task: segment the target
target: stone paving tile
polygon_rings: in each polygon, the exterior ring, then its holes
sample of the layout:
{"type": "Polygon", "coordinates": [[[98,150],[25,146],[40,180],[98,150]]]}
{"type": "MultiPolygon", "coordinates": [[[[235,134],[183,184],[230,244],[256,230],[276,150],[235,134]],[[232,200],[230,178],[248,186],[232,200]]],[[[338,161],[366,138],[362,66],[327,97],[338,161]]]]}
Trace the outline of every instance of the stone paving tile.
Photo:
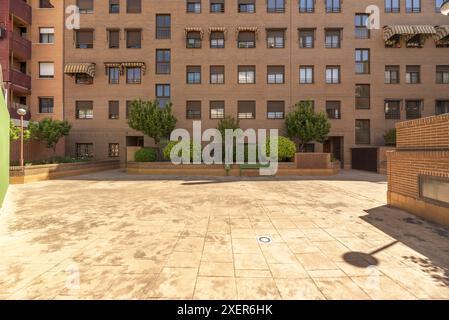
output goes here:
{"type": "Polygon", "coordinates": [[[325,299],[325,298],[314,282],[314,281],[308,278],[303,279],[275,279],[276,284],[280,292],[281,298],[285,300],[321,300],[325,299]]]}
{"type": "Polygon", "coordinates": [[[234,278],[224,277],[203,277],[201,276],[197,278],[197,280],[193,299],[210,300],[218,300],[222,299],[231,300],[237,300],[237,294],[236,281],[234,278]]]}
{"type": "Polygon", "coordinates": [[[202,261],[200,265],[198,276],[203,276],[226,277],[234,277],[235,274],[234,269],[234,265],[231,261],[231,263],[227,262],[214,262],[202,261]]]}
{"type": "Polygon", "coordinates": [[[314,281],[320,290],[327,299],[336,300],[366,300],[371,298],[348,277],[340,277],[338,278],[314,278],[314,281]]]}
{"type": "Polygon", "coordinates": [[[236,281],[237,287],[238,299],[245,300],[258,299],[256,300],[275,299],[280,299],[280,294],[275,282],[272,278],[237,278],[236,281]]]}

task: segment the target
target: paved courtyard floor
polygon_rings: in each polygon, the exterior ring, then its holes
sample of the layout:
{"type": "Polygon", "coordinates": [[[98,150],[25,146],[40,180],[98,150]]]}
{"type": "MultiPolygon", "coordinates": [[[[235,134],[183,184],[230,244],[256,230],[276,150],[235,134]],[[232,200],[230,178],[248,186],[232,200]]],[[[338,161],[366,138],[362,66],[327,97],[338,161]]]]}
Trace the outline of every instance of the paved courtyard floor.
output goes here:
{"type": "Polygon", "coordinates": [[[0,299],[319,299],[449,299],[449,229],[426,222],[402,211],[386,208],[386,184],[384,176],[348,170],[334,178],[271,179],[255,178],[251,179],[151,178],[126,175],[118,170],[72,178],[10,187],[8,201],[0,217],[0,299]],[[270,236],[272,243],[258,243],[258,236],[270,236]]]}

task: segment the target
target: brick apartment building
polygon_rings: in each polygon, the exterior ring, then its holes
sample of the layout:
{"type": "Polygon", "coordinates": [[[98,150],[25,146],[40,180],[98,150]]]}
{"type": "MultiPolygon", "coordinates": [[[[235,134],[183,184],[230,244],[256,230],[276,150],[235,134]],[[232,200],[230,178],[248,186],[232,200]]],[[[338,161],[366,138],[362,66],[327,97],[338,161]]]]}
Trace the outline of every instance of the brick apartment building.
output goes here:
{"type": "MultiPolygon", "coordinates": [[[[309,150],[330,152],[350,168],[351,148],[384,145],[383,135],[399,121],[449,112],[449,19],[439,13],[440,0],[361,0],[357,1],[325,0],[100,0],[65,0],[63,6],[78,5],[81,13],[81,30],[63,30],[64,40],[56,37],[62,33],[59,18],[43,20],[37,28],[55,28],[55,49],[35,60],[33,47],[33,78],[48,84],[32,99],[39,116],[54,115],[72,122],[72,132],[66,140],[66,152],[72,155],[90,155],[99,160],[119,157],[125,161],[127,146],[150,145],[151,141],[128,127],[126,117],[128,103],[135,99],[159,99],[161,105],[171,100],[178,127],[191,128],[193,120],[202,120],[203,128],[214,127],[222,116],[229,115],[240,119],[241,128],[284,128],[284,117],[295,103],[302,100],[312,100],[317,111],[327,112],[332,124],[329,142],[309,146],[309,150]],[[370,31],[365,27],[366,7],[374,5],[380,9],[380,29],[370,31]],[[58,102],[60,91],[49,82],[48,71],[53,69],[55,84],[63,84],[63,103],[58,102]],[[54,95],[53,109],[45,109],[39,97],[50,98],[54,95]],[[63,77],[60,67],[63,58],[63,77]],[[57,91],[46,93],[45,88],[57,91]]],[[[43,3],[61,6],[62,0],[35,1],[40,7],[43,3]]],[[[64,8],[39,9],[43,13],[53,11],[64,15],[64,8]]]]}

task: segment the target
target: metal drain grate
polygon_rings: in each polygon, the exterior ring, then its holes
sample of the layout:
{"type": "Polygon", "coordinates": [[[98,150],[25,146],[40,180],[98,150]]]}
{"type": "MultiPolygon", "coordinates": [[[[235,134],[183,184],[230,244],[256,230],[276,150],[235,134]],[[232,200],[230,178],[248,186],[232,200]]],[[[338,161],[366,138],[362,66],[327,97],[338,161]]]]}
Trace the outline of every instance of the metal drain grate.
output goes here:
{"type": "Polygon", "coordinates": [[[258,242],[262,244],[270,244],[272,241],[272,237],[268,235],[264,235],[266,236],[259,236],[258,238],[258,242]]]}

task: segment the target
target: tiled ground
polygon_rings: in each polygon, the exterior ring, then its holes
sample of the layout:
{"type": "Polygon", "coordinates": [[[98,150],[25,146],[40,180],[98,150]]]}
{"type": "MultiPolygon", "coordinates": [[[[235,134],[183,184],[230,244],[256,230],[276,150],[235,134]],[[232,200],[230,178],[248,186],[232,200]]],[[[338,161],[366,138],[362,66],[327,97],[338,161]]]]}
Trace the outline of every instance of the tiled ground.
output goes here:
{"type": "Polygon", "coordinates": [[[423,221],[404,212],[385,207],[386,184],[382,176],[352,171],[347,171],[332,179],[248,179],[241,181],[229,179],[151,179],[125,175],[117,170],[75,178],[11,187],[8,202],[0,218],[0,299],[142,299],[165,298],[208,299],[424,299],[449,298],[449,230],[423,221]],[[273,240],[272,244],[259,244],[257,235],[271,235],[273,240]]]}

